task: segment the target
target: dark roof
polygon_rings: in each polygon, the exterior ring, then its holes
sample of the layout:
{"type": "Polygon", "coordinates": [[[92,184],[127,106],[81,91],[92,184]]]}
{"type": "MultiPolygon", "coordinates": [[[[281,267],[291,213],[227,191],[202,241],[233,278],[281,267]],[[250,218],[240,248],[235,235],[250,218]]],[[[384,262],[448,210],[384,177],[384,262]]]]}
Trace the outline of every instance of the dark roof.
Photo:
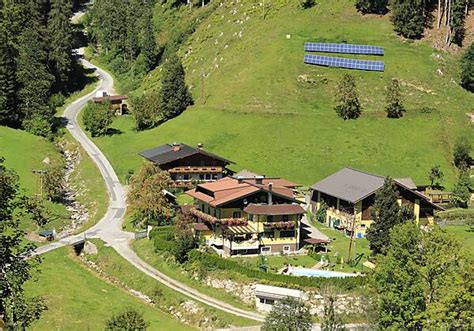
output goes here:
{"type": "Polygon", "coordinates": [[[330,242],[329,240],[319,239],[321,238],[308,238],[303,240],[305,241],[305,242],[309,244],[321,244],[326,243],[326,244],[330,242]]]}
{"type": "Polygon", "coordinates": [[[231,161],[211,153],[205,151],[201,149],[192,147],[185,144],[177,144],[178,150],[175,150],[173,144],[166,144],[161,146],[138,153],[141,156],[159,165],[165,164],[181,159],[197,154],[202,154],[212,158],[220,160],[227,163],[235,163],[231,161]]]}
{"type": "MultiPolygon", "coordinates": [[[[321,181],[311,186],[312,189],[352,203],[356,203],[373,194],[383,186],[385,179],[384,177],[368,173],[358,170],[350,168],[345,168],[327,177],[321,181]]],[[[405,179],[394,180],[395,184],[411,192],[425,201],[436,209],[445,210],[441,207],[431,202],[428,197],[413,189],[414,183],[411,183],[405,179]]]]}
{"type": "Polygon", "coordinates": [[[394,181],[403,185],[407,187],[412,190],[416,190],[417,188],[417,186],[412,179],[413,178],[408,177],[406,178],[398,178],[394,179],[394,181]]]}
{"type": "Polygon", "coordinates": [[[311,186],[312,189],[349,202],[355,203],[374,193],[383,186],[385,178],[383,177],[371,174],[351,168],[344,168],[329,176],[317,183],[311,186]]]}
{"type": "Polygon", "coordinates": [[[249,214],[258,215],[283,215],[304,214],[305,210],[299,205],[295,204],[275,204],[271,205],[263,204],[250,204],[243,210],[249,214]]]}

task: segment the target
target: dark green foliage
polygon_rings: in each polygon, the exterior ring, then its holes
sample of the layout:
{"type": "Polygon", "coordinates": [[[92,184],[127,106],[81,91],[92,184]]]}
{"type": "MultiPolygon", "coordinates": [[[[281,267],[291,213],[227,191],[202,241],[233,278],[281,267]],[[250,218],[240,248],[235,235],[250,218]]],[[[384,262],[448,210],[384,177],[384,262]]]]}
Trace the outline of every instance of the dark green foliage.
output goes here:
{"type": "Polygon", "coordinates": [[[7,33],[1,24],[0,27],[0,124],[8,124],[13,125],[18,124],[19,116],[16,110],[16,104],[15,87],[16,83],[15,70],[15,61],[13,52],[11,46],[8,41],[7,33]]]}
{"type": "Polygon", "coordinates": [[[472,160],[470,154],[472,150],[472,146],[469,140],[465,137],[460,137],[456,142],[454,147],[453,156],[453,162],[454,164],[457,168],[462,170],[468,168],[472,160]]]}
{"type": "Polygon", "coordinates": [[[126,310],[118,314],[111,317],[106,323],[105,330],[110,331],[143,331],[147,329],[150,323],[144,320],[143,314],[137,311],[133,308],[127,308],[126,310]]]}
{"type": "Polygon", "coordinates": [[[468,170],[460,170],[458,181],[455,186],[453,192],[453,202],[459,207],[467,208],[468,203],[471,197],[471,193],[474,189],[472,183],[468,170]]]}
{"type": "Polygon", "coordinates": [[[46,309],[43,301],[39,298],[29,298],[25,297],[23,287],[26,282],[32,278],[32,272],[41,260],[37,257],[31,257],[35,247],[33,243],[29,243],[24,240],[25,232],[21,230],[19,221],[15,215],[15,210],[22,207],[21,200],[18,190],[18,176],[12,171],[6,168],[3,164],[4,159],[0,157],[0,271],[0,318],[2,318],[7,330],[22,330],[27,328],[34,320],[38,319],[42,311],[46,309]]]}
{"type": "Polygon", "coordinates": [[[452,0],[451,5],[451,21],[450,23],[452,36],[452,40],[457,44],[461,46],[465,36],[465,21],[466,11],[465,13],[466,5],[466,0],[452,0]]]}
{"type": "Polygon", "coordinates": [[[180,60],[176,54],[174,54],[168,58],[166,62],[163,66],[163,71],[161,79],[161,88],[159,98],[159,108],[165,118],[170,119],[179,115],[189,106],[193,104],[193,101],[185,81],[185,73],[180,60]]]}
{"type": "Polygon", "coordinates": [[[46,208],[42,199],[35,198],[31,198],[26,200],[26,206],[30,215],[32,221],[40,228],[49,223],[50,218],[49,217],[47,208],[46,208]]]}
{"type": "Polygon", "coordinates": [[[160,110],[159,105],[159,94],[152,92],[143,95],[140,97],[136,97],[132,99],[132,111],[135,121],[135,128],[138,130],[143,130],[152,128],[159,124],[163,120],[163,116],[160,110]]]}
{"type": "Polygon", "coordinates": [[[469,329],[473,327],[472,291],[474,287],[473,266],[470,260],[461,253],[461,244],[450,235],[435,227],[427,231],[421,231],[418,225],[413,222],[408,222],[396,226],[392,229],[390,244],[387,249],[387,255],[379,260],[373,279],[377,294],[376,301],[379,328],[394,330],[435,330],[447,328],[454,330],[469,329]]]}
{"type": "Polygon", "coordinates": [[[462,87],[469,91],[474,92],[474,43],[472,43],[464,54],[461,61],[461,83],[462,87]]]}
{"type": "Polygon", "coordinates": [[[115,116],[115,112],[112,108],[110,104],[106,102],[100,103],[89,102],[87,106],[84,111],[83,119],[84,125],[86,130],[90,132],[93,137],[102,135],[106,134],[109,127],[112,123],[115,116]]]}
{"type": "Polygon", "coordinates": [[[374,254],[378,254],[385,253],[386,248],[390,242],[390,232],[393,227],[401,222],[400,211],[400,207],[397,201],[397,192],[396,187],[392,179],[386,177],[384,185],[376,194],[375,197],[373,219],[374,221],[368,230],[366,236],[370,244],[370,248],[374,254]]]}
{"type": "Polygon", "coordinates": [[[419,38],[422,36],[424,28],[425,20],[423,13],[423,0],[393,0],[392,3],[392,19],[394,26],[395,31],[405,37],[410,39],[419,38]]]}
{"type": "Polygon", "coordinates": [[[393,78],[387,87],[386,94],[386,102],[387,104],[385,109],[388,118],[401,118],[406,110],[405,109],[402,103],[402,99],[399,81],[393,78]]]}
{"type": "Polygon", "coordinates": [[[295,286],[317,288],[332,284],[342,290],[351,290],[363,286],[368,280],[364,277],[330,278],[308,277],[302,277],[264,272],[242,264],[235,260],[223,258],[217,255],[213,255],[196,250],[193,250],[188,254],[189,264],[197,261],[203,264],[207,270],[225,270],[237,273],[262,282],[283,287],[287,287],[291,285],[295,286]]]}
{"type": "Polygon", "coordinates": [[[47,197],[50,201],[60,202],[63,200],[65,192],[65,185],[66,187],[65,178],[65,167],[63,162],[59,162],[53,161],[52,163],[48,164],[46,168],[46,172],[43,177],[43,187],[47,197]]]}
{"type": "Polygon", "coordinates": [[[362,108],[359,102],[359,98],[355,80],[353,76],[349,74],[345,74],[338,83],[336,97],[337,106],[335,108],[337,114],[345,120],[350,119],[357,119],[361,114],[362,108]]]}
{"type": "Polygon", "coordinates": [[[437,187],[442,186],[442,182],[444,177],[444,174],[440,166],[441,165],[436,165],[431,168],[429,173],[428,174],[428,178],[430,181],[430,185],[431,187],[435,186],[437,187]]]}
{"type": "Polygon", "coordinates": [[[308,9],[313,7],[316,3],[316,1],[314,0],[301,0],[300,4],[303,9],[308,9]]]}
{"type": "Polygon", "coordinates": [[[319,208],[316,213],[316,220],[321,223],[325,223],[326,219],[328,206],[325,201],[322,201],[319,208]]]}
{"type": "Polygon", "coordinates": [[[419,271],[420,267],[417,261],[420,253],[419,248],[419,244],[421,240],[421,234],[417,225],[413,222],[408,222],[403,225],[398,225],[393,228],[391,238],[393,239],[387,249],[387,256],[381,260],[377,268],[374,276],[375,284],[378,294],[377,302],[379,326],[383,329],[392,328],[395,330],[420,330],[422,326],[422,321],[421,319],[426,308],[424,297],[423,281],[422,276],[419,271]]]}
{"type": "Polygon", "coordinates": [[[370,14],[368,13],[377,14],[382,14],[386,12],[387,10],[388,0],[356,0],[355,7],[356,5],[357,10],[364,14],[370,14]]]}
{"type": "Polygon", "coordinates": [[[72,31],[70,20],[72,13],[72,5],[70,0],[51,0],[51,9],[49,14],[48,27],[49,57],[50,66],[54,75],[57,88],[57,90],[64,90],[69,80],[69,76],[72,65],[72,46],[73,42],[72,31]]]}
{"type": "Polygon", "coordinates": [[[155,68],[157,61],[157,46],[155,40],[153,21],[151,11],[145,14],[143,32],[142,45],[141,47],[146,69],[146,72],[148,72],[155,68]]]}
{"type": "Polygon", "coordinates": [[[176,243],[173,252],[173,254],[177,262],[182,264],[188,260],[188,254],[192,249],[196,248],[197,244],[195,239],[190,231],[183,231],[178,233],[176,237],[176,243]]]}
{"type": "Polygon", "coordinates": [[[289,297],[288,298],[282,299],[275,302],[270,312],[266,317],[261,329],[264,331],[276,331],[289,330],[291,331],[308,330],[312,329],[312,321],[309,309],[302,300],[289,297]]]}

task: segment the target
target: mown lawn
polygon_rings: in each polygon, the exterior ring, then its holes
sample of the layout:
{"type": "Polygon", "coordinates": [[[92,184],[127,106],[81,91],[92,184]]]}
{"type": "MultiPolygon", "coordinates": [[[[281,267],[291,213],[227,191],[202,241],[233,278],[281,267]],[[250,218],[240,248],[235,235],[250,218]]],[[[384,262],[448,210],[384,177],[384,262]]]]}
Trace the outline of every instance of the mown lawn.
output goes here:
{"type": "Polygon", "coordinates": [[[44,312],[40,320],[32,326],[31,330],[103,330],[107,319],[128,307],[132,307],[143,313],[146,320],[150,322],[150,330],[189,330],[194,328],[180,323],[171,316],[116,287],[98,278],[83,266],[71,252],[68,248],[62,248],[45,255],[37,281],[28,283],[26,289],[27,294],[33,296],[41,295],[46,299],[48,310],[44,312]]]}
{"type": "MultiPolygon", "coordinates": [[[[307,10],[298,9],[294,1],[276,1],[271,3],[265,21],[250,1],[237,6],[230,2],[221,7],[201,24],[181,51],[189,85],[197,103],[180,116],[152,130],[137,132],[133,130],[133,119],[128,116],[118,117],[112,126],[122,133],[94,139],[110,160],[123,182],[128,169],[136,169],[142,161],[137,152],[165,143],[179,141],[192,145],[202,142],[206,149],[236,162],[235,170],[246,168],[262,174],[284,177],[306,185],[310,185],[342,167],[349,166],[393,177],[412,176],[417,183],[427,183],[427,172],[435,164],[440,164],[445,176],[447,189],[452,189],[456,174],[451,164],[452,146],[459,135],[473,136],[465,113],[473,110],[474,96],[458,87],[458,56],[435,51],[424,42],[405,42],[395,35],[388,16],[362,16],[355,11],[352,0],[318,2],[314,8],[307,10]],[[386,71],[382,73],[351,71],[360,89],[360,99],[365,112],[357,121],[342,121],[334,112],[334,91],[338,80],[347,70],[315,67],[303,64],[303,45],[305,41],[351,42],[385,46],[386,71]],[[394,77],[402,82],[407,112],[406,116],[398,120],[386,119],[384,109],[384,87],[394,77]],[[234,16],[231,11],[234,7],[238,10],[234,16]],[[422,112],[423,107],[433,108],[422,112]],[[444,75],[436,73],[439,68],[444,75]]],[[[143,91],[155,89],[159,84],[160,68],[147,76],[141,87],[134,93],[140,95],[143,91]]]]}
{"type": "MultiPolygon", "coordinates": [[[[191,299],[177,292],[172,290],[150,277],[140,271],[126,261],[111,248],[105,246],[99,241],[93,241],[99,246],[99,254],[96,256],[90,256],[106,273],[126,284],[132,288],[146,294],[155,300],[159,306],[167,309],[171,306],[175,307],[191,299]]],[[[207,306],[202,304],[198,303],[199,307],[204,309],[202,316],[195,316],[195,319],[191,325],[200,326],[201,321],[206,318],[214,322],[215,326],[223,327],[231,325],[236,326],[242,326],[257,325],[258,322],[235,316],[207,306]]],[[[163,264],[159,265],[155,265],[147,261],[160,271],[166,274],[168,273],[163,264]]],[[[183,275],[173,274],[178,281],[182,281],[183,275]]],[[[220,299],[219,290],[214,296],[220,299]]],[[[204,287],[195,287],[200,291],[204,287]]],[[[209,290],[203,293],[208,294],[209,290]]]]}
{"type": "Polygon", "coordinates": [[[442,227],[445,231],[453,235],[462,243],[464,251],[472,258],[474,259],[474,232],[473,228],[467,225],[449,225],[442,227]]]}
{"type": "MultiPolygon", "coordinates": [[[[314,266],[318,261],[310,256],[306,255],[290,255],[282,256],[277,255],[273,256],[265,256],[266,263],[269,268],[269,271],[273,272],[277,272],[284,267],[288,265],[295,267],[301,267],[310,268],[314,266]]],[[[261,262],[261,257],[257,256],[251,257],[237,257],[233,258],[244,264],[246,264],[256,269],[259,269],[261,262]]]]}

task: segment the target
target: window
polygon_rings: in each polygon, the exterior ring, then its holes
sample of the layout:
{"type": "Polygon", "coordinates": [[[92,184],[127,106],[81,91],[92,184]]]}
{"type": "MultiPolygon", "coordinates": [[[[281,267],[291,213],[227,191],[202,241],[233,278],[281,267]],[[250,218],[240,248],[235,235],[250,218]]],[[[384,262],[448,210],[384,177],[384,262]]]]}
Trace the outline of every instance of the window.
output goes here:
{"type": "Polygon", "coordinates": [[[210,180],[211,178],[211,174],[206,174],[205,176],[206,180],[210,180]]]}
{"type": "Polygon", "coordinates": [[[263,246],[265,247],[261,247],[261,253],[263,254],[272,252],[271,251],[271,247],[267,246],[263,246]]]}
{"type": "Polygon", "coordinates": [[[274,238],[275,236],[274,231],[264,231],[266,232],[261,233],[263,239],[264,238],[274,238]]]}
{"type": "Polygon", "coordinates": [[[287,222],[289,219],[289,215],[283,215],[282,217],[282,221],[287,222]]]}
{"type": "Polygon", "coordinates": [[[283,252],[287,253],[291,251],[291,249],[289,245],[285,245],[284,247],[283,245],[283,252]]]}
{"type": "Polygon", "coordinates": [[[365,229],[366,228],[366,224],[360,224],[360,227],[361,229],[365,229]]]}
{"type": "Polygon", "coordinates": [[[213,214],[214,217],[218,216],[217,215],[216,209],[214,209],[213,214]]]}
{"type": "Polygon", "coordinates": [[[295,237],[295,231],[293,230],[289,230],[291,231],[280,231],[280,238],[286,238],[295,237]]]}
{"type": "Polygon", "coordinates": [[[272,215],[268,215],[267,217],[267,221],[269,222],[273,222],[273,216],[272,215]]]}
{"type": "Polygon", "coordinates": [[[204,180],[204,174],[199,174],[199,178],[200,180],[204,180]]]}
{"type": "Polygon", "coordinates": [[[184,180],[189,180],[189,175],[188,174],[184,174],[184,180]]]}
{"type": "Polygon", "coordinates": [[[273,305],[275,301],[276,300],[264,298],[259,298],[259,302],[263,304],[273,305]]]}
{"type": "Polygon", "coordinates": [[[237,212],[233,212],[233,218],[241,218],[241,212],[239,211],[235,211],[237,212]]]}

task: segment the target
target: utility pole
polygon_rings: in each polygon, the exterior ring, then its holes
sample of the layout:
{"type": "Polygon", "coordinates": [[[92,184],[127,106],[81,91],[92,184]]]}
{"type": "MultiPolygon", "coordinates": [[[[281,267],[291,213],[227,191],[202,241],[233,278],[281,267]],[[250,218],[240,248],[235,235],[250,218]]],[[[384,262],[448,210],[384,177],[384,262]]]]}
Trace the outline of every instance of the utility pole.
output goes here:
{"type": "Polygon", "coordinates": [[[203,104],[205,103],[204,92],[204,72],[201,76],[201,99],[203,100],[203,104]]]}
{"type": "Polygon", "coordinates": [[[355,215],[354,215],[350,218],[352,218],[352,224],[351,235],[349,245],[348,258],[347,263],[351,263],[352,259],[351,258],[352,245],[353,245],[355,230],[355,215]]]}

